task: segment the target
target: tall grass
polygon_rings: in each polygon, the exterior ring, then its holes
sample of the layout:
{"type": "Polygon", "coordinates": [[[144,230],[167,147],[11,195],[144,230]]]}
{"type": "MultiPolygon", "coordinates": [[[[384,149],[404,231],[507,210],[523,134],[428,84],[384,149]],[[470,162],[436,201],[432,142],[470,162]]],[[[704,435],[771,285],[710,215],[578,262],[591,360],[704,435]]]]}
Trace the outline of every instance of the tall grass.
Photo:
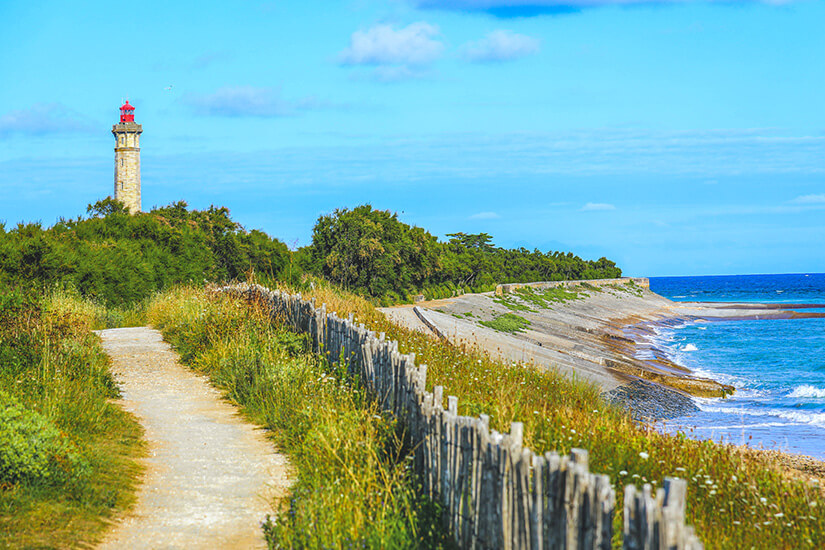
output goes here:
{"type": "MultiPolygon", "coordinates": [[[[825,548],[825,518],[821,512],[825,502],[817,480],[789,474],[774,455],[747,448],[689,439],[684,435],[670,436],[633,422],[627,414],[604,401],[596,387],[562,377],[553,372],[498,361],[479,351],[458,348],[420,333],[392,324],[366,300],[324,284],[316,284],[316,288],[303,294],[342,316],[353,313],[357,321],[398,341],[402,353],[416,352],[417,362],[428,365],[428,390],[435,385],[445,386],[445,393],[459,396],[459,413],[469,415],[490,414],[492,428],[506,431],[511,421],[523,421],[525,428],[525,445],[536,451],[556,451],[567,454],[572,447],[588,449],[592,471],[610,475],[617,493],[619,512],[625,484],[650,483],[660,487],[666,475],[688,480],[687,516],[708,548],[825,548]]],[[[615,533],[621,533],[621,516],[616,516],[615,533]]]]}
{"type": "Polygon", "coordinates": [[[93,330],[112,328],[144,326],[146,322],[146,301],[123,307],[107,306],[101,302],[83,296],[71,286],[57,287],[48,294],[48,299],[45,304],[48,311],[55,312],[59,315],[70,315],[77,321],[81,321],[93,330]]]}
{"type": "Polygon", "coordinates": [[[105,527],[107,519],[133,502],[136,485],[141,468],[135,459],[142,454],[141,429],[135,419],[111,402],[119,393],[109,370],[109,362],[91,328],[98,323],[99,307],[83,301],[74,294],[60,291],[42,297],[4,287],[0,312],[0,392],[6,396],[3,404],[7,423],[0,431],[4,450],[15,449],[14,454],[5,455],[0,482],[0,547],[21,548],[74,547],[95,542],[105,527]]]}
{"type": "Polygon", "coordinates": [[[288,455],[297,480],[282,512],[264,526],[270,548],[416,548],[437,548],[451,545],[437,524],[439,511],[417,497],[406,459],[408,455],[394,421],[383,414],[363,392],[325,362],[307,351],[307,339],[271,322],[267,315],[231,298],[210,296],[204,290],[178,289],[157,296],[149,306],[148,317],[193,368],[208,375],[254,421],[269,428],[278,447],[288,455]]]}

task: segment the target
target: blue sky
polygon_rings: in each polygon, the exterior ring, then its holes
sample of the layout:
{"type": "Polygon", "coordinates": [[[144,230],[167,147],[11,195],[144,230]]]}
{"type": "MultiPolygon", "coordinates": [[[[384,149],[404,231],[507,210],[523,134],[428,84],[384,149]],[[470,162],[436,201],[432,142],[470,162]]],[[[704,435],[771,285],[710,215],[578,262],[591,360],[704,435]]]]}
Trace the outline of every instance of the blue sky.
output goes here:
{"type": "Polygon", "coordinates": [[[144,129],[141,154],[144,209],[182,199],[197,208],[225,204],[246,227],[262,229],[294,246],[308,244],[317,215],[368,202],[441,237],[450,232],[489,232],[498,245],[571,251],[589,258],[610,257],[628,273],[641,276],[825,271],[825,32],[825,2],[814,0],[765,1],[633,0],[400,0],[191,2],[1,1],[0,11],[0,221],[40,220],[45,224],[83,214],[87,204],[112,193],[113,141],[110,131],[122,99],[129,98],[144,129]]]}

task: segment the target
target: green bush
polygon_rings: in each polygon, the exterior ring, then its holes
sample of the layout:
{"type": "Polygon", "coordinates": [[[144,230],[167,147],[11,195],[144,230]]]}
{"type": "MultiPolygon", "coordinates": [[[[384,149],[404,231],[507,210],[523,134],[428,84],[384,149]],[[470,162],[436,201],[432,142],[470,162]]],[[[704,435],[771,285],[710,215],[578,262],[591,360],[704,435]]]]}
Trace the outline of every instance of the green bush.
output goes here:
{"type": "Polygon", "coordinates": [[[0,483],[17,483],[23,481],[33,483],[52,482],[84,476],[88,470],[88,466],[65,437],[52,423],[36,412],[27,409],[14,397],[0,390],[0,483]]]}
{"type": "Polygon", "coordinates": [[[526,319],[513,313],[507,313],[488,321],[481,321],[481,324],[498,331],[512,333],[519,332],[523,332],[526,328],[530,326],[530,322],[526,319]]]}

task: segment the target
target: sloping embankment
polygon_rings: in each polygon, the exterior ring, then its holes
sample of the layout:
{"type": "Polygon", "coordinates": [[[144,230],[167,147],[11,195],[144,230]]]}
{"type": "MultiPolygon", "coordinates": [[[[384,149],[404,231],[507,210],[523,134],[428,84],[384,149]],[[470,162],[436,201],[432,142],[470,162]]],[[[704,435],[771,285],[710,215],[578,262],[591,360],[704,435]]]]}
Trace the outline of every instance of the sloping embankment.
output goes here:
{"type": "Polygon", "coordinates": [[[411,306],[382,309],[395,322],[447,339],[454,344],[481,348],[493,355],[507,360],[554,368],[566,375],[595,383],[621,401],[629,401],[647,417],[670,417],[689,412],[694,406],[688,395],[706,397],[725,396],[735,389],[710,379],[694,376],[685,368],[672,362],[659,350],[650,347],[647,340],[658,324],[680,323],[688,320],[751,319],[805,315],[755,304],[720,304],[674,303],[634,282],[599,285],[568,283],[565,287],[543,288],[514,288],[498,296],[492,293],[468,295],[411,306]],[[508,317],[523,319],[522,328],[512,331],[501,330],[497,320],[508,317]],[[642,347],[648,351],[644,359],[637,356],[642,347]]]}

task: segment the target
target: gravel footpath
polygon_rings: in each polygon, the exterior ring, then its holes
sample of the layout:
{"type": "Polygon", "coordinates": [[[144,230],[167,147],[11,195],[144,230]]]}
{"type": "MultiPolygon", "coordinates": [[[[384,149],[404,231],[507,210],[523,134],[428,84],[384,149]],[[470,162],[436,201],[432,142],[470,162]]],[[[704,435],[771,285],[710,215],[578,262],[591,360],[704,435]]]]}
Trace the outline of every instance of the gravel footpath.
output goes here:
{"type": "Polygon", "coordinates": [[[104,348],[113,360],[113,372],[123,395],[122,406],[137,416],[144,429],[148,447],[147,467],[135,510],[114,524],[99,549],[131,549],[266,548],[260,524],[272,510],[274,500],[285,495],[288,488],[287,459],[276,452],[263,430],[245,421],[238,413],[205,378],[180,365],[177,356],[163,340],[158,331],[145,327],[99,331],[104,348]]]}

